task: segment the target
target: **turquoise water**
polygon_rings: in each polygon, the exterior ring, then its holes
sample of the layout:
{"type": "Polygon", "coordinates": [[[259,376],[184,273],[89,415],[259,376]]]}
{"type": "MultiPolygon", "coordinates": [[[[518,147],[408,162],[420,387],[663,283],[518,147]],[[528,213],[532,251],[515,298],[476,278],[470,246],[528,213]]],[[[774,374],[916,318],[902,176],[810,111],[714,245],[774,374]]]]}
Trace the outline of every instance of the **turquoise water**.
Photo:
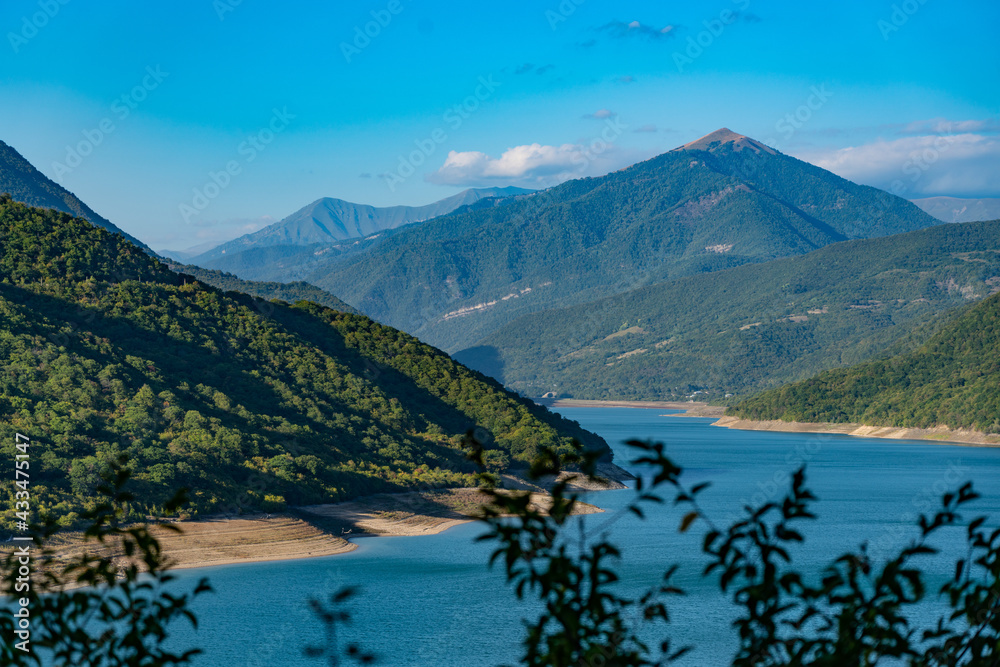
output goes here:
{"type": "MultiPolygon", "coordinates": [[[[524,618],[534,607],[516,600],[500,574],[485,567],[491,545],[473,543],[484,528],[469,523],[431,537],[359,538],[359,548],[350,554],[305,560],[226,566],[177,573],[185,584],[207,575],[216,591],[197,602],[200,629],[176,631],[178,646],[200,646],[206,651],[194,664],[207,667],[321,664],[302,657],[302,647],[320,639],[321,631],[304,602],[309,596],[322,597],[347,584],[362,587],[352,606],[354,621],[340,636],[378,654],[380,665],[475,666],[516,662],[524,618]]],[[[1000,515],[1000,450],[838,436],[738,431],[710,427],[711,420],[665,416],[663,411],[625,408],[565,408],[559,412],[603,436],[615,449],[617,462],[625,467],[630,453],[621,441],[637,437],[664,441],[673,460],[684,466],[687,484],[710,480],[714,485],[702,495],[703,505],[721,524],[732,518],[737,507],[778,498],[788,484],[786,477],[802,462],[807,463],[808,483],[821,501],[815,506],[819,519],[804,530],[808,544],[795,555],[799,567],[818,566],[867,539],[876,558],[904,545],[916,532],[911,528],[916,512],[927,511],[943,489],[971,479],[984,497],[975,503],[974,513],[990,515],[992,525],[1000,515]]],[[[588,499],[608,512],[581,518],[590,531],[614,517],[608,531],[624,553],[620,568],[623,589],[638,592],[657,581],[664,568],[675,561],[682,564],[677,580],[690,594],[669,602],[674,623],[650,638],[670,636],[676,645],[695,644],[687,665],[724,665],[732,652],[731,609],[717,594],[712,582],[700,578],[699,532],[681,536],[676,532],[681,513],[669,506],[651,508],[645,521],[614,513],[630,500],[630,490],[593,493],[588,499]]],[[[937,543],[946,550],[961,545],[964,531],[957,527],[937,543]]],[[[935,580],[942,580],[949,571],[941,560],[929,561],[935,580]]]]}

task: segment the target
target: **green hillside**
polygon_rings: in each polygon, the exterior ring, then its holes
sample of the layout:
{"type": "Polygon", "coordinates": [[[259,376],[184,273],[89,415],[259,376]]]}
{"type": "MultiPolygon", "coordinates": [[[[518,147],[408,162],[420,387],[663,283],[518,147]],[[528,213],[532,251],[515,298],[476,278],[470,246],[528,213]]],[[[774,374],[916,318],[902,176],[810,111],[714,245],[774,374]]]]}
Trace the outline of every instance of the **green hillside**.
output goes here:
{"type": "MultiPolygon", "coordinates": [[[[458,443],[468,429],[479,426],[492,451],[488,459],[498,468],[527,462],[541,445],[564,447],[575,437],[589,447],[610,452],[602,439],[518,396],[410,336],[359,315],[339,312],[306,302],[289,305],[221,291],[173,272],[121,237],[66,214],[23,206],[0,196],[0,447],[4,461],[12,461],[15,431],[32,438],[31,479],[33,508],[50,509],[68,524],[91,499],[104,463],[124,452],[129,458],[142,502],[136,513],[150,511],[182,484],[193,491],[195,511],[238,510],[341,500],[366,493],[407,489],[417,485],[467,485],[473,478],[458,443]]],[[[6,522],[13,510],[13,485],[2,485],[6,522]]]]}
{"type": "Polygon", "coordinates": [[[931,226],[939,222],[905,200],[873,188],[860,186],[814,166],[779,153],[746,137],[723,130],[683,147],[603,177],[573,180],[543,192],[508,198],[501,205],[469,209],[402,230],[364,253],[336,258],[307,276],[296,276],[331,291],[369,315],[449,351],[462,349],[526,313],[579,304],[665,280],[806,253],[844,239],[884,236],[931,226]]]}
{"type": "Polygon", "coordinates": [[[788,421],[821,422],[849,422],[876,425],[927,428],[941,425],[1000,434],[1000,293],[965,311],[917,351],[848,368],[828,371],[808,380],[762,393],[738,404],[726,413],[755,420],[782,419],[788,421]]]}
{"type": "Polygon", "coordinates": [[[310,301],[334,310],[346,313],[358,313],[358,311],[332,294],[306,282],[298,281],[289,283],[271,282],[262,282],[243,280],[232,274],[216,270],[205,269],[194,265],[168,264],[170,269],[183,274],[189,275],[207,284],[225,291],[235,291],[269,300],[277,299],[289,302],[310,301]]]}
{"type": "Polygon", "coordinates": [[[896,345],[912,347],[923,341],[945,312],[1000,289],[1000,221],[945,225],[891,237],[834,244],[802,256],[675,280],[575,307],[528,315],[454,356],[462,362],[500,379],[523,394],[538,396],[551,391],[562,396],[609,399],[661,399],[683,397],[702,390],[705,397],[723,399],[726,394],[745,395],[791,381],[805,379],[821,371],[873,359],[896,345]]]}

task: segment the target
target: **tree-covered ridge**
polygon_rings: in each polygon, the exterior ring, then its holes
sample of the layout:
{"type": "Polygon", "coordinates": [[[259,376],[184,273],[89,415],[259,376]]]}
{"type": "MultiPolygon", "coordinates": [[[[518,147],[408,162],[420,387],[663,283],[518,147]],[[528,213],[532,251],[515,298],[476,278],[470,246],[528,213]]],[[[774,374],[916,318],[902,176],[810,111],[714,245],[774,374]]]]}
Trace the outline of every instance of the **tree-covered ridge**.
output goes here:
{"type": "Polygon", "coordinates": [[[731,408],[728,413],[750,419],[813,422],[845,422],[892,426],[924,428],[939,426],[976,430],[989,433],[1000,433],[1000,294],[996,294],[966,311],[916,351],[848,368],[828,371],[808,380],[761,393],[731,408]]]}
{"type": "Polygon", "coordinates": [[[169,264],[171,269],[180,273],[192,276],[202,282],[225,291],[236,291],[268,300],[278,299],[292,303],[299,301],[310,301],[337,311],[348,313],[358,313],[358,311],[327,291],[303,281],[298,281],[289,283],[246,281],[232,274],[191,265],[177,264],[169,264]]]}
{"type": "Polygon", "coordinates": [[[499,378],[522,394],[539,396],[546,392],[581,398],[650,400],[683,397],[702,390],[700,397],[725,399],[725,394],[743,395],[810,377],[826,369],[868,361],[902,344],[910,351],[937,330],[925,330],[950,310],[1000,289],[1000,221],[944,225],[890,237],[837,243],[805,255],[666,282],[578,306],[526,316],[454,356],[463,363],[499,378]]]}
{"type": "Polygon", "coordinates": [[[93,224],[104,228],[123,236],[135,244],[148,250],[141,242],[121,230],[105,218],[98,214],[73,194],[41,173],[12,147],[0,140],[0,194],[9,193],[14,200],[32,206],[51,208],[89,220],[93,224]]]}
{"type": "MultiPolygon", "coordinates": [[[[780,153],[734,149],[727,143],[707,150],[679,149],[601,177],[573,180],[539,193],[512,198],[495,207],[473,207],[399,231],[367,251],[348,256],[336,255],[301,278],[335,293],[369,315],[449,351],[463,349],[526,313],[576,305],[669,279],[806,253],[846,239],[882,236],[933,226],[939,222],[908,202],[883,191],[859,185],[780,153]]],[[[290,279],[284,276],[253,274],[246,264],[233,271],[254,279],[290,279]]],[[[285,262],[277,271],[284,274],[291,270],[285,262]]]]}
{"type": "MultiPolygon", "coordinates": [[[[491,462],[497,469],[530,461],[540,446],[569,447],[573,437],[601,451],[610,451],[602,439],[518,396],[408,335],[358,315],[334,311],[306,302],[290,305],[219,290],[177,274],[117,236],[66,214],[26,207],[0,197],[0,443],[5,461],[11,461],[15,431],[41,443],[31,461],[34,507],[53,510],[69,524],[88,503],[104,466],[124,453],[129,460],[143,513],[163,503],[179,485],[191,488],[196,512],[278,508],[284,505],[335,501],[377,491],[403,490],[418,484],[442,486],[470,484],[472,470],[459,446],[462,436],[473,427],[491,443],[491,462]]],[[[4,486],[5,508],[14,508],[11,488],[4,486]]]]}

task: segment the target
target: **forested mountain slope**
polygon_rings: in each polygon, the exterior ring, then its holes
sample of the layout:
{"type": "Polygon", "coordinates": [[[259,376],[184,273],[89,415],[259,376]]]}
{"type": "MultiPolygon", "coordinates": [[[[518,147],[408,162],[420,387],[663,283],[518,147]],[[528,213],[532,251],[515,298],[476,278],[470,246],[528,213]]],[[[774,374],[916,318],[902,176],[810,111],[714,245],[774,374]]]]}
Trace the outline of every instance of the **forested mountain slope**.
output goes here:
{"type": "Polygon", "coordinates": [[[761,393],[733,407],[726,413],[749,419],[812,422],[848,422],[875,425],[926,428],[941,426],[976,430],[988,433],[1000,433],[1000,293],[967,310],[916,351],[847,368],[828,371],[808,380],[761,393]]]}
{"type": "MultiPolygon", "coordinates": [[[[520,398],[410,336],[362,316],[330,310],[308,302],[289,305],[221,291],[174,272],[122,238],[81,219],[46,209],[29,208],[0,196],[0,448],[5,461],[13,461],[14,433],[32,438],[31,479],[33,510],[50,510],[68,524],[91,499],[102,469],[112,457],[127,454],[138,488],[137,514],[152,510],[181,485],[192,489],[195,512],[257,508],[334,501],[377,491],[405,490],[419,483],[437,486],[469,484],[471,470],[458,446],[462,435],[475,426],[489,443],[490,459],[497,468],[527,462],[541,445],[564,447],[575,437],[589,447],[610,453],[603,440],[541,407],[520,398]]],[[[5,521],[13,510],[13,485],[3,485],[5,521]]]]}
{"type": "Polygon", "coordinates": [[[571,181],[542,192],[508,199],[502,206],[470,208],[403,230],[367,251],[318,266],[310,276],[297,276],[335,293],[367,314],[450,351],[464,348],[519,316],[541,310],[574,305],[668,279],[801,254],[847,239],[884,236],[931,226],[938,222],[909,202],[874,188],[861,186],[724,129],[688,145],[606,176],[571,181]]]}
{"type": "Polygon", "coordinates": [[[943,225],[892,237],[836,243],[806,255],[671,281],[578,306],[525,316],[454,357],[504,381],[508,386],[534,397],[551,391],[561,396],[609,399],[659,399],[683,397],[702,390],[707,397],[724,398],[726,394],[743,395],[810,376],[827,369],[865,361],[890,350],[892,346],[911,337],[950,310],[1000,289],[1000,221],[943,225]]]}

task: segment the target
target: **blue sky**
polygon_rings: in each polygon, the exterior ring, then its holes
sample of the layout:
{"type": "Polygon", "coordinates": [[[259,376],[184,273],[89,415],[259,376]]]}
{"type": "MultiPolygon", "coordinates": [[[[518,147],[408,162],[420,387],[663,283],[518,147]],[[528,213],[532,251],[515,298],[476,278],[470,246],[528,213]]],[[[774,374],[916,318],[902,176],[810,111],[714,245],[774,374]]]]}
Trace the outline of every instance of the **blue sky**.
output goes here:
{"type": "Polygon", "coordinates": [[[226,240],[279,219],[323,195],[379,205],[428,203],[474,185],[542,187],[573,177],[603,173],[660,153],[724,126],[858,181],[892,189],[903,196],[1000,196],[1000,138],[1000,2],[926,0],[811,3],[746,0],[677,3],[586,0],[485,3],[386,1],[344,3],[246,0],[180,0],[169,2],[6,0],[0,7],[0,138],[116,224],[158,249],[226,240]]]}

